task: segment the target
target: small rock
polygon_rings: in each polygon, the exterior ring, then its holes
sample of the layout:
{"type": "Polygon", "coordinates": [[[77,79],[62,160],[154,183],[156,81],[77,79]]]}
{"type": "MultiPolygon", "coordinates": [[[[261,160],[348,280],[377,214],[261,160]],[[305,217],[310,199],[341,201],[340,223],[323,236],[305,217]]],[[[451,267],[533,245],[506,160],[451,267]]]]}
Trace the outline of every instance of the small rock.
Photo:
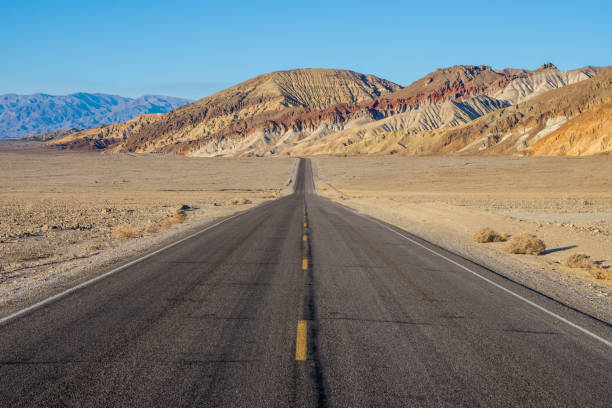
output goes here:
{"type": "Polygon", "coordinates": [[[42,232],[46,232],[50,229],[49,225],[46,224],[42,226],[41,229],[42,232]]]}

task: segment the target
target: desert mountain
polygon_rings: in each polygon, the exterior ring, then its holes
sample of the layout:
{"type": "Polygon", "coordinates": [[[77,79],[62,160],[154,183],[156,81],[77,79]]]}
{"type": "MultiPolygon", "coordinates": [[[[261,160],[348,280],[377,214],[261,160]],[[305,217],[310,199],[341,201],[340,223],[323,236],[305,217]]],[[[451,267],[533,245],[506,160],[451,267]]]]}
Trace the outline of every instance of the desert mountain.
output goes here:
{"type": "Polygon", "coordinates": [[[105,94],[78,93],[62,96],[40,94],[22,95],[12,94],[0,95],[0,139],[25,137],[31,135],[42,134],[58,130],[76,128],[83,129],[107,124],[123,122],[142,114],[159,113],[164,113],[191,102],[185,99],[161,96],[147,95],[135,99],[105,94]]]}
{"type": "Polygon", "coordinates": [[[432,153],[495,154],[554,155],[587,155],[612,153],[612,123],[610,115],[612,108],[612,68],[607,68],[591,79],[547,92],[520,104],[492,113],[460,127],[445,130],[431,137],[436,141],[429,148],[432,153]]]}
{"type": "Polygon", "coordinates": [[[139,131],[144,127],[162,121],[165,115],[161,114],[147,114],[138,116],[125,122],[111,125],[88,129],[76,132],[71,132],[62,138],[53,138],[46,144],[51,145],[69,146],[77,148],[94,149],[104,149],[118,146],[130,135],[139,131]]]}
{"type": "Polygon", "coordinates": [[[589,66],[580,69],[567,71],[558,70],[551,62],[543,65],[536,71],[525,73],[516,77],[505,86],[499,90],[491,89],[487,92],[488,95],[497,99],[508,102],[513,105],[524,101],[546,92],[589,79],[599,72],[601,68],[597,67],[589,66]]]}
{"type": "MultiPolygon", "coordinates": [[[[458,126],[447,126],[432,130],[420,130],[413,126],[411,131],[396,131],[397,126],[384,128],[375,122],[368,133],[363,131],[356,133],[340,132],[317,147],[317,154],[326,153],[335,154],[341,151],[345,154],[354,154],[463,155],[581,155],[612,154],[612,68],[607,68],[590,79],[546,92],[516,105],[506,106],[458,126]]],[[[312,146],[305,146],[295,154],[315,154],[312,146]]],[[[393,117],[379,122],[390,121],[393,117]]]]}
{"type": "MultiPolygon", "coordinates": [[[[381,95],[400,89],[400,85],[372,76],[344,70],[318,69],[301,69],[290,71],[281,71],[259,76],[168,113],[161,120],[136,129],[129,124],[114,127],[112,135],[100,130],[99,137],[123,141],[112,148],[117,151],[177,151],[183,153],[213,155],[222,154],[226,150],[233,152],[235,146],[254,133],[261,134],[262,145],[268,144],[267,134],[299,132],[303,129],[311,129],[325,120],[332,127],[340,129],[346,115],[351,113],[345,107],[372,102],[381,95]]],[[[79,134],[72,135],[69,139],[56,142],[74,147],[80,147],[79,137],[90,139],[92,130],[79,134]]]]}
{"type": "Polygon", "coordinates": [[[401,152],[411,154],[453,153],[470,150],[465,146],[475,141],[464,137],[465,145],[452,143],[454,150],[436,147],[429,135],[440,137],[447,130],[463,128],[478,119],[509,110],[517,104],[592,78],[601,68],[589,67],[571,71],[561,71],[551,64],[546,64],[536,70],[507,69],[497,71],[488,66],[457,66],[436,70],[405,88],[377,77],[343,70],[317,69],[303,69],[276,72],[256,77],[206,98],[162,115],[72,134],[52,144],[71,148],[94,147],[117,151],[147,152],[152,151],[168,151],[201,156],[231,155],[236,156],[290,154],[363,154],[401,152]]]}

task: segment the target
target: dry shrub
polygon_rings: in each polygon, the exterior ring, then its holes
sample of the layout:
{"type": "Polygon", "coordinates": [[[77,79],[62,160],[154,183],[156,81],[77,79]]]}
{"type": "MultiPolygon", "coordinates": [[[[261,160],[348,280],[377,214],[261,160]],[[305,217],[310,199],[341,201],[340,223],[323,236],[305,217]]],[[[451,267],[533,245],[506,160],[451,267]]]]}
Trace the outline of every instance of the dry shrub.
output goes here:
{"type": "Polygon", "coordinates": [[[174,213],[171,218],[174,224],[178,224],[182,223],[186,220],[187,216],[186,212],[185,211],[181,209],[177,209],[174,213]]]}
{"type": "Polygon", "coordinates": [[[181,209],[176,209],[171,217],[165,219],[161,221],[149,224],[145,230],[148,233],[156,233],[160,231],[166,230],[170,228],[175,225],[183,223],[186,219],[187,215],[185,211],[181,209]]]}
{"type": "Polygon", "coordinates": [[[241,204],[252,204],[252,201],[249,199],[242,199],[241,204]]]}
{"type": "Polygon", "coordinates": [[[478,231],[474,234],[474,241],[478,243],[503,242],[507,241],[507,235],[505,234],[502,235],[488,227],[484,227],[478,231]]]}
{"type": "Polygon", "coordinates": [[[538,255],[543,252],[546,248],[546,246],[542,240],[538,239],[535,235],[527,234],[523,234],[510,239],[506,247],[506,251],[512,254],[521,254],[538,255]]]}
{"type": "Polygon", "coordinates": [[[145,228],[145,232],[148,233],[156,233],[160,231],[161,230],[160,225],[161,223],[152,222],[145,228]]]}
{"type": "Polygon", "coordinates": [[[612,271],[600,268],[591,271],[593,277],[596,279],[604,280],[608,280],[612,279],[612,271]]]}
{"type": "Polygon", "coordinates": [[[121,225],[114,230],[112,234],[113,239],[114,238],[135,238],[139,236],[139,234],[138,230],[134,227],[130,225],[121,225]]]}
{"type": "Polygon", "coordinates": [[[238,205],[239,203],[239,201],[237,200],[232,200],[230,203],[230,205],[238,205]]]}
{"type": "Polygon", "coordinates": [[[590,256],[583,254],[573,254],[566,260],[565,265],[571,268],[576,268],[591,269],[598,268],[598,265],[594,261],[590,259],[590,256]]]}
{"type": "Polygon", "coordinates": [[[27,251],[15,257],[15,261],[31,261],[49,258],[55,255],[51,252],[45,251],[39,251],[33,250],[31,251],[27,251]]]}

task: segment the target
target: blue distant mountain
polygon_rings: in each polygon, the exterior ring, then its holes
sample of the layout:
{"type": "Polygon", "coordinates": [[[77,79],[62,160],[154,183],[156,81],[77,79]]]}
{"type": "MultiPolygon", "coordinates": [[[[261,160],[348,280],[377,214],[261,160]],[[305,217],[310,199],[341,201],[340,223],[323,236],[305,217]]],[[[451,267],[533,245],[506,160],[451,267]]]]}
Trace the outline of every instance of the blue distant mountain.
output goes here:
{"type": "Polygon", "coordinates": [[[0,95],[0,139],[20,138],[62,129],[77,128],[82,129],[127,121],[141,114],[164,113],[191,102],[187,99],[164,96],[147,95],[136,98],[132,98],[96,93],[81,93],[59,96],[37,93],[39,94],[25,95],[10,94],[0,95]]]}

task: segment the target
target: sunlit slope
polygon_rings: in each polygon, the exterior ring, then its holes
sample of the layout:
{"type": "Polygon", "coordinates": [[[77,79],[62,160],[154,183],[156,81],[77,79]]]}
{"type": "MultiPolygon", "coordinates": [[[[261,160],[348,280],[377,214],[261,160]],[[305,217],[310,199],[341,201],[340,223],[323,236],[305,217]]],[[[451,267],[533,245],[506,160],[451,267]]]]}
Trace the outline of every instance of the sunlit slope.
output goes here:
{"type": "Polygon", "coordinates": [[[592,141],[587,141],[576,129],[562,139],[565,147],[535,144],[558,131],[569,121],[594,106],[606,80],[598,80],[601,68],[588,66],[577,70],[563,71],[548,63],[533,71],[520,69],[494,70],[490,67],[465,65],[439,69],[405,87],[377,77],[344,70],[320,69],[302,69],[275,72],[259,76],[163,115],[139,118],[121,124],[78,132],[52,143],[57,146],[73,148],[97,148],[112,152],[145,152],[162,151],[197,156],[249,156],[339,154],[405,154],[412,155],[435,154],[597,154],[607,151],[605,135],[606,124],[605,109],[583,121],[599,117],[597,124],[588,127],[592,141]],[[591,88],[592,83],[598,83],[600,88],[591,88]]]}

